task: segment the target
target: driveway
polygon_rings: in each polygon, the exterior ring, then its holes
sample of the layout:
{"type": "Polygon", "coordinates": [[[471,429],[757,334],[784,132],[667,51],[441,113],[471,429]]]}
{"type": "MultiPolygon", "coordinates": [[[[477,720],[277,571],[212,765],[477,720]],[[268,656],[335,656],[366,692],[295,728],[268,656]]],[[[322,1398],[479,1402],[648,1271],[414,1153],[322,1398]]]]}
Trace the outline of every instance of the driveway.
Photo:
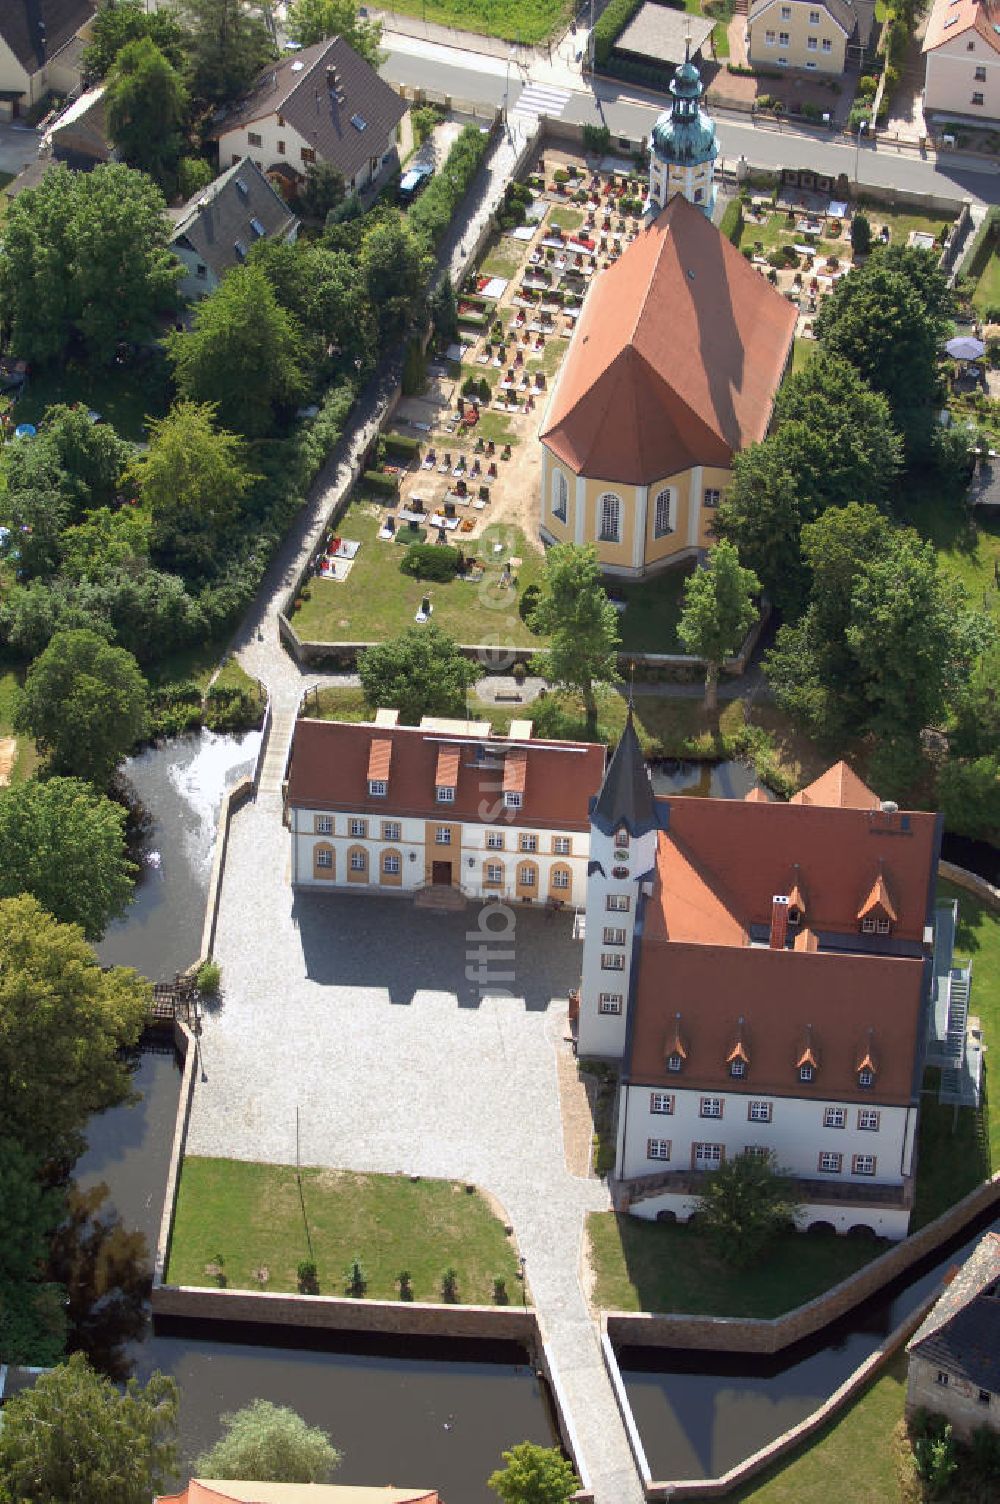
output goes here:
{"type": "Polygon", "coordinates": [[[600,1504],[638,1504],[641,1494],[578,1277],[585,1213],[610,1207],[604,1182],[569,1174],[564,1154],[556,1053],[565,1050],[567,992],[579,978],[580,943],[572,939],[570,919],[519,908],[510,938],[490,937],[479,927],[479,905],[457,915],[415,910],[408,901],[348,894],[293,894],[288,882],[289,842],[276,798],[264,793],[235,816],[230,837],[215,950],[223,971],[224,1001],[203,1025],[201,1078],[196,1087],[187,1145],[190,1153],[289,1163],[295,1160],[298,1109],[302,1163],[364,1171],[417,1173],[474,1182],[496,1197],[512,1222],[552,1361],[578,1434],[580,1459],[600,1504]]]}
{"type": "Polygon", "coordinates": [[[30,162],[37,158],[40,135],[33,128],[15,124],[0,123],[0,174],[15,176],[30,162]]]}

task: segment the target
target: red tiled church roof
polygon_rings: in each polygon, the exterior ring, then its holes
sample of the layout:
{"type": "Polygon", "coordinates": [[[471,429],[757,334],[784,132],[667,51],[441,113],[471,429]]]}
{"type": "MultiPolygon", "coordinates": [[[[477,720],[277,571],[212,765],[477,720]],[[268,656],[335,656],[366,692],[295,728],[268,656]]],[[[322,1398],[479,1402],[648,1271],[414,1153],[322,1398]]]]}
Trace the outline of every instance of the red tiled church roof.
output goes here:
{"type": "Polygon", "coordinates": [[[796,310],[766,282],[699,210],[678,194],[652,223],[645,227],[616,263],[595,277],[539,436],[549,449],[575,473],[624,484],[647,484],[699,464],[728,468],[733,453],[764,437],[792,343],[796,310]]]}

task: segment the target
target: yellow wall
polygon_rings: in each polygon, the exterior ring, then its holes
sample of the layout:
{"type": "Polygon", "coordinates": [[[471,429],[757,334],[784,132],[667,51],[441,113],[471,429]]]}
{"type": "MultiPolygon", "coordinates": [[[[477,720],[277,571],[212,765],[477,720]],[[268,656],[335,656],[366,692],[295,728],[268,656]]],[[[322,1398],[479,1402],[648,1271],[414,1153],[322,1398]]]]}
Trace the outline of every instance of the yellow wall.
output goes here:
{"type": "MultiPolygon", "coordinates": [[[[727,469],[704,467],[702,473],[702,492],[709,489],[716,489],[721,493],[720,500],[724,499],[732,480],[732,472],[727,469]]],[[[703,506],[699,526],[699,547],[710,547],[716,541],[711,532],[712,523],[716,514],[714,509],[705,510],[703,506]]]]}
{"type": "Polygon", "coordinates": [[[657,481],[649,486],[645,548],[646,563],[654,563],[667,559],[689,547],[690,516],[692,483],[691,472],[682,472],[657,481]],[[654,536],[655,531],[656,497],[664,489],[669,487],[675,495],[672,513],[674,520],[674,531],[658,538],[654,536]]]}
{"type": "Polygon", "coordinates": [[[630,485],[617,484],[603,480],[587,480],[585,487],[586,507],[584,541],[596,543],[600,560],[605,564],[631,568],[633,563],[633,533],[637,503],[637,488],[630,485]],[[598,541],[599,520],[597,510],[598,499],[604,492],[613,492],[621,498],[621,540],[617,545],[598,541]]]}
{"type": "Polygon", "coordinates": [[[820,0],[776,0],[748,26],[750,60],[754,65],[775,67],[784,66],[829,75],[843,73],[847,38],[820,0]],[[818,12],[819,24],[810,24],[810,15],[818,12]],[[828,53],[822,50],[823,38],[832,44],[828,53]],[[788,45],[781,46],[780,38],[786,32],[788,36],[788,45]],[[782,18],[783,4],[791,13],[789,18],[782,18]],[[816,42],[816,50],[810,50],[808,44],[810,37],[816,42]],[[767,34],[774,32],[774,42],[768,46],[767,34]]]}

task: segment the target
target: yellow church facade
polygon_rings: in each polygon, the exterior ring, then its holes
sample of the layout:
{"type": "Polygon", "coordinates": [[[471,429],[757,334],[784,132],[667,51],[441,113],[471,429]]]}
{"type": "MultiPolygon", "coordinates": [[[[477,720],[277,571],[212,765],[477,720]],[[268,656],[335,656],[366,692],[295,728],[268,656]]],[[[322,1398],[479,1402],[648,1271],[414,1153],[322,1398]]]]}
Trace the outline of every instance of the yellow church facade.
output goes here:
{"type": "Polygon", "coordinates": [[[717,230],[701,210],[679,194],[639,234],[616,263],[595,278],[539,431],[541,450],[540,532],[544,542],[594,543],[603,569],[612,575],[638,579],[700,553],[712,544],[712,519],[731,481],[733,456],[768,432],[775,396],[791,359],[796,311],[717,230]]]}

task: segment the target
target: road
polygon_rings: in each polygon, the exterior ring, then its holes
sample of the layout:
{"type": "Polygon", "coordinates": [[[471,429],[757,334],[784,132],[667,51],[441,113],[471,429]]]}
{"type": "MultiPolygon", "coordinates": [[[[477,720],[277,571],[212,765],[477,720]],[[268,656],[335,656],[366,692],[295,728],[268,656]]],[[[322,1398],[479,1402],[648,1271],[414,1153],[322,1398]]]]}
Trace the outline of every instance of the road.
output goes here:
{"type": "MultiPolygon", "coordinates": [[[[518,109],[526,90],[549,112],[569,122],[607,124],[613,133],[635,139],[647,134],[665,102],[631,93],[607,80],[589,81],[565,68],[532,62],[530,76],[518,62],[442,45],[440,41],[386,32],[384,43],[387,57],[381,71],[390,82],[446,93],[457,100],[501,106],[506,93],[510,112],[518,109]]],[[[764,168],[803,167],[834,175],[844,172],[863,187],[893,187],[958,200],[967,197],[983,203],[1000,202],[1000,161],[988,159],[971,163],[967,156],[951,153],[923,159],[913,148],[854,143],[831,138],[828,132],[752,124],[740,115],[716,114],[717,133],[724,162],[733,165],[742,154],[752,165],[764,168]]]]}

